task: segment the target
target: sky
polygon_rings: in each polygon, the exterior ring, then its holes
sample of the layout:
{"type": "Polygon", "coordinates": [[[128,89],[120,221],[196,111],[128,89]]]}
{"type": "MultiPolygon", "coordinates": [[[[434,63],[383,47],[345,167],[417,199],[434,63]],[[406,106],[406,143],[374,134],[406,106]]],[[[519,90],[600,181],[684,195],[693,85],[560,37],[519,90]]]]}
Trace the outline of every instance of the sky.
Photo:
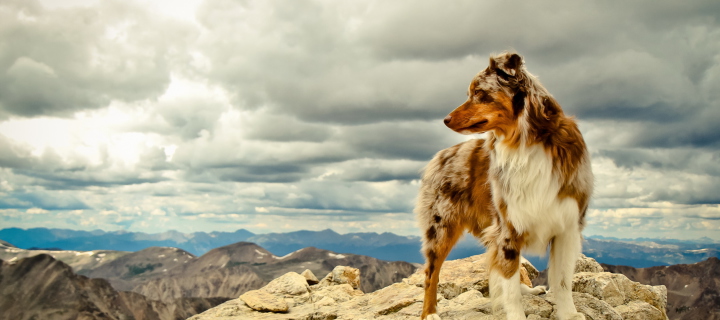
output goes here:
{"type": "Polygon", "coordinates": [[[487,67],[489,55],[512,49],[523,55],[527,67],[557,99],[567,114],[576,116],[591,153],[596,186],[584,234],[627,238],[644,237],[687,239],[709,237],[720,241],[720,10],[717,0],[683,2],[646,0],[636,1],[352,1],[196,0],[188,1],[66,0],[3,0],[0,4],[0,227],[122,230],[155,233],[174,229],[183,232],[248,230],[258,233],[332,229],[338,232],[392,232],[403,235],[420,235],[412,213],[422,167],[440,150],[477,136],[462,136],[444,127],[442,118],[465,101],[467,87],[474,74],[487,67]]]}

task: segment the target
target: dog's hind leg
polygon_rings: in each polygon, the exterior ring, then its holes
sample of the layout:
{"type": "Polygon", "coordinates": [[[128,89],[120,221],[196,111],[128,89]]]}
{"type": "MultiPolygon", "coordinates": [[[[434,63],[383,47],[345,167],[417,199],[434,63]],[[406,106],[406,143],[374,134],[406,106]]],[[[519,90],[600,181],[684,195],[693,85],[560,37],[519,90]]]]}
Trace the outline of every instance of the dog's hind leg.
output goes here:
{"type": "Polygon", "coordinates": [[[581,250],[581,240],[580,232],[576,230],[568,230],[557,235],[552,241],[550,253],[548,279],[550,289],[555,297],[557,308],[557,317],[561,320],[584,320],[585,318],[583,314],[577,312],[572,299],[572,280],[576,261],[581,250]]]}
{"type": "Polygon", "coordinates": [[[432,320],[441,319],[437,315],[437,293],[440,271],[443,263],[457,241],[464,231],[461,225],[447,221],[442,221],[439,215],[435,215],[433,221],[428,226],[424,234],[423,251],[426,258],[426,266],[425,272],[426,276],[424,286],[424,298],[423,309],[421,319],[427,319],[432,320]]]}

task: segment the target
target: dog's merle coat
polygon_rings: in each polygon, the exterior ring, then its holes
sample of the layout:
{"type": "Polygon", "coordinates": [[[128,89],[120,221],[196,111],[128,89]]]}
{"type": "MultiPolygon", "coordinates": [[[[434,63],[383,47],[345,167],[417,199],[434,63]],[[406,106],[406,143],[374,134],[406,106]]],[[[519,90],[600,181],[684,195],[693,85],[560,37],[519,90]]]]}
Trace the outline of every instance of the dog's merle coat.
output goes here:
{"type": "Polygon", "coordinates": [[[440,267],[459,237],[466,231],[481,239],[488,251],[490,288],[495,307],[503,306],[508,319],[526,319],[520,300],[522,292],[541,293],[545,288],[531,289],[521,283],[519,268],[522,251],[543,254],[550,245],[549,284],[556,298],[558,319],[585,319],[573,306],[570,289],[574,265],[581,248],[581,232],[593,186],[593,177],[586,145],[574,120],[564,114],[558,103],[524,67],[522,58],[515,53],[504,53],[490,58],[490,66],[474,77],[468,89],[468,100],[445,117],[445,124],[456,132],[467,134],[488,132],[488,140],[471,140],[438,152],[425,169],[415,211],[423,234],[423,251],[426,257],[425,296],[422,319],[439,319],[436,313],[436,298],[440,267]]]}

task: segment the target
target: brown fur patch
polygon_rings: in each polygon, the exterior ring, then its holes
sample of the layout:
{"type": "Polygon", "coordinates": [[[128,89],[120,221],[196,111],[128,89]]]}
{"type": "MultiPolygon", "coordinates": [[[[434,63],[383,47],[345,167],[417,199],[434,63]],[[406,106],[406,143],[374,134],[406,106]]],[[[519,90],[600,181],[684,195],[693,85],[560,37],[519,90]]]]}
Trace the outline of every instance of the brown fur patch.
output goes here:
{"type": "Polygon", "coordinates": [[[428,241],[432,241],[436,239],[437,232],[435,226],[429,226],[431,227],[426,230],[426,238],[428,241]]]}
{"type": "Polygon", "coordinates": [[[507,248],[503,248],[503,250],[505,257],[506,260],[515,260],[519,255],[517,250],[511,248],[505,247],[507,248]]]}
{"type": "Polygon", "coordinates": [[[426,252],[427,264],[427,269],[426,274],[430,275],[434,273],[434,270],[435,260],[437,260],[437,256],[434,250],[429,250],[426,252]]]}
{"type": "Polygon", "coordinates": [[[451,182],[446,182],[441,185],[440,191],[445,197],[447,199],[454,204],[456,204],[460,202],[465,194],[465,189],[460,187],[460,186],[451,182]]]}
{"type": "Polygon", "coordinates": [[[450,120],[446,124],[449,128],[458,132],[466,131],[479,133],[494,130],[506,136],[512,132],[515,128],[516,117],[513,110],[513,102],[511,97],[506,93],[502,91],[492,93],[481,91],[480,93],[470,96],[466,102],[449,114],[450,120]]]}

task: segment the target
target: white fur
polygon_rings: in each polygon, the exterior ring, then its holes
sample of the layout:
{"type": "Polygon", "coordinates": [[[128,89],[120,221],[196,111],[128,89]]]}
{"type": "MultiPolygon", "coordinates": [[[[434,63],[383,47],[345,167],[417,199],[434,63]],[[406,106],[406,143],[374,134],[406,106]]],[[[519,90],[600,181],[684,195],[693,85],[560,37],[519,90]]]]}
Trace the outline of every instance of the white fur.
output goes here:
{"type": "MultiPolygon", "coordinates": [[[[558,195],[560,188],[560,178],[554,170],[551,156],[541,144],[527,145],[523,143],[516,149],[506,146],[503,142],[503,137],[496,137],[495,143],[490,154],[491,186],[496,206],[501,199],[507,204],[507,218],[519,234],[527,233],[525,251],[543,255],[552,240],[553,247],[550,259],[550,286],[557,300],[559,319],[584,319],[583,315],[577,312],[572,300],[572,277],[575,262],[580,252],[581,246],[579,219],[580,214],[577,201],[569,197],[560,199],[558,195]]],[[[504,306],[508,319],[525,319],[521,303],[521,292],[526,290],[519,285],[519,273],[507,280],[495,271],[490,274],[491,290],[495,291],[493,298],[504,306]]],[[[579,173],[583,175],[588,172],[586,168],[579,173]]]]}
{"type": "Polygon", "coordinates": [[[496,312],[499,308],[501,302],[507,315],[508,320],[526,319],[523,307],[521,301],[522,293],[520,284],[520,273],[519,268],[514,275],[508,279],[504,278],[499,272],[498,270],[492,270],[489,276],[490,290],[493,295],[493,311],[496,312]]]}
{"type": "Polygon", "coordinates": [[[569,231],[556,235],[553,242],[550,256],[548,276],[549,284],[552,289],[556,300],[557,308],[557,317],[562,320],[569,319],[585,319],[584,315],[577,312],[572,299],[572,282],[575,264],[581,249],[580,230],[567,230],[569,231]]]}
{"type": "Polygon", "coordinates": [[[576,200],[569,198],[559,199],[557,195],[560,188],[560,179],[554,174],[552,159],[543,146],[538,144],[527,146],[522,145],[516,149],[512,149],[502,144],[502,137],[499,137],[494,146],[494,152],[490,152],[491,162],[491,171],[498,173],[491,180],[493,197],[497,204],[501,197],[507,205],[508,218],[518,233],[529,232],[526,250],[531,253],[543,255],[549,242],[555,234],[564,232],[568,228],[576,227],[579,219],[579,212],[576,200]]]}
{"type": "Polygon", "coordinates": [[[544,294],[547,292],[547,288],[544,286],[536,286],[532,288],[523,283],[521,283],[521,290],[522,294],[528,294],[537,295],[544,294]]]}

